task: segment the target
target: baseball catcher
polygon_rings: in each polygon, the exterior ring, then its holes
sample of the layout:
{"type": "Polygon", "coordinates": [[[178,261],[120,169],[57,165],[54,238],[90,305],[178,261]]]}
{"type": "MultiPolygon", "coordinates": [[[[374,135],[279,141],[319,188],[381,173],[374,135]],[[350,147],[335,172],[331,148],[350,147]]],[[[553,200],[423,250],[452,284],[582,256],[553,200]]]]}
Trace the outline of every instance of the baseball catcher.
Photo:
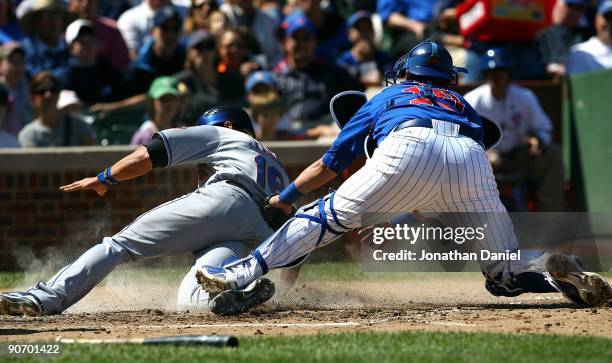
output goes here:
{"type": "MultiPolygon", "coordinates": [[[[297,211],[294,217],[245,258],[220,267],[206,266],[198,271],[198,279],[205,288],[220,292],[219,299],[249,285],[272,269],[295,266],[303,262],[314,249],[325,246],[347,231],[362,227],[387,222],[397,214],[417,212],[426,217],[433,218],[450,227],[487,227],[485,237],[476,243],[480,249],[495,253],[519,250],[511,219],[500,200],[492,169],[485,152],[486,142],[483,120],[462,96],[448,89],[449,84],[457,79],[457,73],[465,70],[455,67],[448,51],[441,44],[425,40],[398,60],[388,78],[390,85],[362,106],[343,128],[331,147],[321,158],[306,169],[280,195],[270,198],[270,205],[290,213],[290,204],[302,195],[326,184],[347,168],[352,161],[364,154],[364,141],[370,136],[377,146],[367,163],[342,184],[338,190],[297,211]]],[[[580,305],[594,306],[607,303],[612,297],[612,289],[602,277],[586,272],[576,257],[523,249],[518,260],[478,261],[486,279],[485,288],[494,295],[515,296],[527,292],[561,292],[572,301],[580,305]]]]}

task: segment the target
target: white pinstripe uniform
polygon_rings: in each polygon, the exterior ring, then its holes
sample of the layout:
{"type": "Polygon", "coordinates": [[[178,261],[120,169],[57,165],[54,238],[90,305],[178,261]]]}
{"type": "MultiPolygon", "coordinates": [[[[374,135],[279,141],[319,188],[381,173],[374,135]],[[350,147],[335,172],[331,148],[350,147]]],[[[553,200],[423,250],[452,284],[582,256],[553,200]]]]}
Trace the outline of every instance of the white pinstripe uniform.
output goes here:
{"type": "MultiPolygon", "coordinates": [[[[294,266],[304,261],[310,252],[331,242],[344,232],[359,227],[388,221],[390,217],[401,213],[417,211],[421,214],[438,219],[447,226],[477,227],[487,225],[483,245],[473,247],[494,252],[503,252],[518,248],[511,221],[504,207],[500,201],[492,169],[482,145],[471,138],[459,134],[460,124],[433,119],[433,128],[411,127],[392,132],[382,141],[371,159],[359,170],[340,186],[336,192],[300,209],[295,216],[271,237],[254,251],[253,255],[226,266],[228,281],[234,281],[236,287],[244,286],[272,268],[294,266]]],[[[513,285],[511,281],[517,272],[535,272],[538,276],[544,270],[542,253],[537,251],[522,251],[522,260],[497,262],[481,266],[486,277],[496,283],[508,294],[526,291],[513,285]]],[[[542,286],[543,277],[535,284],[542,286]]]]}

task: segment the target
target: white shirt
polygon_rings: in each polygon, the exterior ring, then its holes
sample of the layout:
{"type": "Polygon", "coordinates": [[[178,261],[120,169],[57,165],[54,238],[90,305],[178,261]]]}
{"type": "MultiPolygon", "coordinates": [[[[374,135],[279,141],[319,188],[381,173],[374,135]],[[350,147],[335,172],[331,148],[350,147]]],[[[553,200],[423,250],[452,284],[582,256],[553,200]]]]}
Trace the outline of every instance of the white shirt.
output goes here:
{"type": "Polygon", "coordinates": [[[16,137],[13,135],[3,130],[0,130],[0,148],[17,148],[21,147],[16,137]]]}
{"type": "Polygon", "coordinates": [[[485,84],[467,93],[464,97],[478,113],[498,123],[502,130],[503,136],[496,149],[502,152],[507,152],[517,147],[523,139],[534,133],[544,144],[549,144],[552,139],[552,123],[541,107],[537,98],[529,89],[514,84],[510,85],[505,99],[500,101],[493,96],[489,85],[485,84]]]}
{"type": "Polygon", "coordinates": [[[575,45],[571,47],[567,65],[567,70],[568,74],[576,74],[586,72],[590,72],[612,68],[612,46],[603,43],[600,39],[593,35],[589,40],[575,45]]]}

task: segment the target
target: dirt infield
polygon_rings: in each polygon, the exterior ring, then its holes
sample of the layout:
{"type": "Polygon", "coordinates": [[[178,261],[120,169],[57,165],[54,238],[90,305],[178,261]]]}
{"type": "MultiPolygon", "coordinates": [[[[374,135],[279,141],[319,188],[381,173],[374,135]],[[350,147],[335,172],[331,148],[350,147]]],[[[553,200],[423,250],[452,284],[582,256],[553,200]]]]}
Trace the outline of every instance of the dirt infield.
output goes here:
{"type": "Polygon", "coordinates": [[[430,331],[500,332],[515,333],[548,333],[572,335],[588,335],[612,338],[612,308],[577,309],[558,294],[529,294],[514,298],[499,298],[491,296],[484,289],[482,279],[442,278],[435,277],[421,280],[389,282],[315,282],[301,283],[289,290],[280,288],[275,298],[265,306],[237,317],[217,317],[205,311],[178,311],[173,303],[175,286],[135,285],[119,283],[96,288],[83,300],[62,315],[43,317],[0,317],[0,341],[27,341],[50,340],[59,336],[89,338],[145,337],[202,334],[266,335],[293,335],[323,332],[423,330],[430,331]]]}

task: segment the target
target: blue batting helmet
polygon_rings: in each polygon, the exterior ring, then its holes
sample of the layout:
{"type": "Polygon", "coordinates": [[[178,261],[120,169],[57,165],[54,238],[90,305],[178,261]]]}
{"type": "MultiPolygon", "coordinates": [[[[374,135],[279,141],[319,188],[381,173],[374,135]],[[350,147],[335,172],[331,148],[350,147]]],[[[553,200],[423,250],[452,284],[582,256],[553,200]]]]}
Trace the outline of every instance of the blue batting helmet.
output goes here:
{"type": "Polygon", "coordinates": [[[427,40],[418,44],[408,53],[402,56],[395,64],[391,73],[386,76],[386,82],[395,84],[399,78],[403,76],[406,72],[410,74],[433,79],[450,80],[456,79],[458,72],[468,73],[466,68],[454,67],[452,58],[448,51],[439,43],[427,40]]]}
{"type": "Polygon", "coordinates": [[[234,129],[247,133],[254,137],[255,133],[250,117],[242,108],[235,106],[218,106],[220,107],[215,107],[208,110],[201,115],[197,123],[197,126],[205,125],[222,126],[226,121],[230,121],[232,124],[234,129]]]}
{"type": "Polygon", "coordinates": [[[481,61],[481,69],[483,72],[491,70],[500,69],[508,69],[512,66],[508,52],[505,48],[499,47],[495,47],[487,50],[483,55],[481,61]]]}

